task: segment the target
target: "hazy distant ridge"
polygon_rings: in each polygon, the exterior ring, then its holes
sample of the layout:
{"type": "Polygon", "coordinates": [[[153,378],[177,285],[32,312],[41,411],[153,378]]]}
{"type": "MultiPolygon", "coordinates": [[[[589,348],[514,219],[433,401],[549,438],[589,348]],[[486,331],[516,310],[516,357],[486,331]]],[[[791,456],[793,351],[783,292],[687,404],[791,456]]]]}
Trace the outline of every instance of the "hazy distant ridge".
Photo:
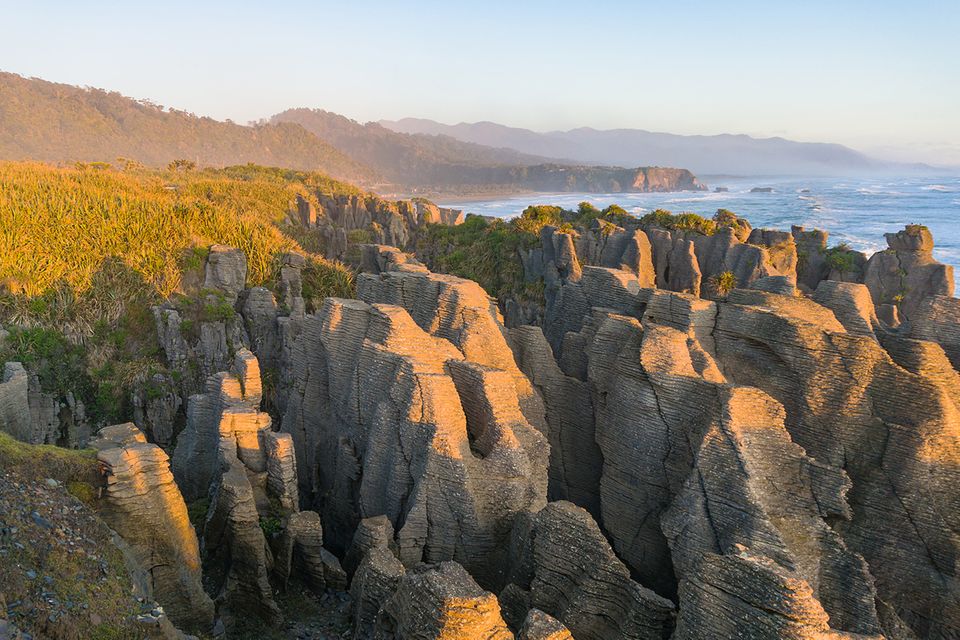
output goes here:
{"type": "Polygon", "coordinates": [[[447,125],[426,119],[406,118],[398,121],[381,120],[381,125],[399,132],[450,136],[464,141],[493,146],[511,148],[521,152],[571,160],[579,163],[627,166],[641,166],[654,164],[685,167],[697,174],[741,174],[748,175],[866,173],[931,169],[924,165],[912,165],[879,161],[840,144],[796,142],[782,138],[755,138],[745,135],[681,135],[633,129],[600,130],[589,128],[580,128],[567,131],[538,132],[488,122],[466,123],[447,125]]]}

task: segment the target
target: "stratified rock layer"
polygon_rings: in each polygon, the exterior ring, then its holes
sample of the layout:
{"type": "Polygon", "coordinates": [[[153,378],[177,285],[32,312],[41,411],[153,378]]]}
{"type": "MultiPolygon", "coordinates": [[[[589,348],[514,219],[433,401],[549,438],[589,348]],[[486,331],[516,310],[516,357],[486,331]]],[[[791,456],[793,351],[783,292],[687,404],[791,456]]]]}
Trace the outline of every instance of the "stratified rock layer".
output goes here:
{"type": "Polygon", "coordinates": [[[395,528],[400,560],[409,568],[422,561],[460,560],[481,583],[497,585],[507,572],[505,543],[516,514],[545,504],[547,448],[542,435],[530,425],[521,409],[521,392],[538,401],[525,377],[520,373],[489,308],[472,309],[464,305],[460,282],[455,279],[392,272],[381,276],[388,291],[407,291],[413,314],[398,306],[328,298],[317,315],[307,316],[294,348],[294,377],[282,429],[293,436],[301,479],[301,494],[316,502],[332,549],[345,551],[361,518],[385,515],[395,528]],[[415,319],[452,340],[428,334],[415,319]],[[437,287],[449,289],[450,294],[437,296],[437,287]]]}
{"type": "Polygon", "coordinates": [[[117,428],[109,428],[108,437],[115,437],[123,441],[111,447],[106,439],[102,440],[98,456],[106,482],[104,496],[98,507],[101,516],[130,545],[139,563],[148,571],[154,596],[177,625],[185,630],[208,632],[213,625],[213,604],[202,588],[200,554],[196,535],[189,521],[186,506],[170,471],[168,457],[158,446],[144,442],[142,434],[132,434],[132,425],[121,425],[117,428]]]}
{"type": "Polygon", "coordinates": [[[502,619],[497,598],[479,587],[467,571],[457,563],[448,561],[435,565],[423,565],[409,571],[400,579],[397,590],[384,606],[384,615],[381,620],[381,633],[391,632],[399,640],[461,640],[474,639],[495,640],[513,640],[514,636],[502,619]]]}

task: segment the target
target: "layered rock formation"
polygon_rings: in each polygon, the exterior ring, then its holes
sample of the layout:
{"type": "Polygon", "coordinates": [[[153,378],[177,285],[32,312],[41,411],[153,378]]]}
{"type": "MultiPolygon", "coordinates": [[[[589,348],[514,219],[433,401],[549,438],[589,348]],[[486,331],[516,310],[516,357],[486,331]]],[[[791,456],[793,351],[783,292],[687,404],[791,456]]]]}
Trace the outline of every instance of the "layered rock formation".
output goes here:
{"type": "Polygon", "coordinates": [[[546,451],[542,437],[521,412],[521,392],[532,394],[532,389],[513,364],[512,371],[494,368],[497,363],[507,364],[510,352],[488,309],[472,310],[463,303],[464,290],[474,290],[454,279],[393,272],[364,289],[390,291],[393,284],[417,287],[450,288],[449,307],[428,313],[431,297],[409,297],[427,305],[413,312],[388,304],[329,299],[315,316],[307,316],[294,351],[295,377],[282,428],[293,436],[301,475],[301,495],[318,506],[333,549],[345,550],[361,517],[386,515],[395,529],[400,559],[407,566],[456,558],[482,583],[497,584],[506,573],[504,544],[516,513],[543,505],[546,492],[546,451]],[[436,333],[449,335],[459,344],[425,332],[413,319],[432,323],[436,333]]]}
{"type": "Polygon", "coordinates": [[[526,514],[517,520],[513,533],[511,565],[513,569],[510,584],[500,598],[511,603],[513,612],[522,614],[521,621],[530,616],[523,608],[546,612],[565,625],[574,636],[585,640],[656,639],[668,638],[672,628],[673,604],[630,579],[629,570],[614,554],[600,530],[587,512],[568,502],[553,502],[536,514],[526,514]]]}
{"type": "Polygon", "coordinates": [[[397,589],[383,607],[384,614],[379,625],[381,634],[392,633],[395,638],[406,640],[429,640],[445,638],[457,639],[478,638],[493,640],[512,640],[514,636],[502,618],[497,598],[479,587],[468,572],[457,563],[448,561],[435,565],[422,565],[407,572],[399,581],[397,589]]]}
{"type": "Polygon", "coordinates": [[[884,234],[889,248],[876,253],[866,262],[863,279],[876,304],[896,302],[902,317],[909,319],[921,303],[930,296],[953,296],[954,284],[953,267],[937,262],[932,255],[934,244],[932,236],[927,228],[920,225],[907,225],[905,229],[895,234],[884,234]]]}
{"type": "Polygon", "coordinates": [[[598,486],[600,520],[617,553],[642,582],[680,601],[676,638],[749,633],[750,637],[824,637],[847,633],[904,637],[904,622],[922,637],[949,637],[956,632],[957,572],[945,558],[957,553],[957,502],[944,489],[957,479],[959,380],[942,348],[955,349],[953,298],[925,298],[915,324],[904,329],[944,344],[911,340],[888,330],[877,318],[868,288],[861,284],[821,281],[812,300],[798,297],[789,281],[774,286],[771,277],[757,281],[757,290],[735,289],[722,303],[641,287],[632,272],[580,266],[569,251],[561,262],[566,276],[548,299],[542,337],[536,327],[519,327],[512,334],[517,359],[545,398],[551,445],[551,496],[567,496],[595,512],[597,503],[583,487],[598,486]],[[591,449],[568,444],[576,437],[596,440],[601,452],[580,458],[600,470],[598,482],[576,466],[577,452],[591,449]]]}
{"type": "Polygon", "coordinates": [[[97,506],[101,516],[109,526],[118,532],[132,549],[139,564],[146,570],[153,595],[177,626],[189,631],[208,632],[213,626],[214,606],[201,586],[201,563],[197,537],[188,518],[186,505],[170,471],[168,457],[157,445],[147,443],[144,435],[131,424],[104,428],[95,442],[105,482],[103,497],[97,506]]]}
{"type": "Polygon", "coordinates": [[[84,405],[70,391],[63,397],[42,391],[38,375],[29,373],[20,362],[8,362],[4,364],[0,392],[0,428],[17,439],[30,444],[55,444],[67,447],[84,447],[90,437],[90,426],[84,405]]]}
{"type": "Polygon", "coordinates": [[[317,192],[317,206],[302,197],[298,199],[296,211],[294,217],[297,223],[310,229],[316,229],[323,239],[324,251],[327,258],[340,259],[347,257],[349,246],[360,235],[363,242],[387,245],[403,248],[412,248],[417,234],[427,224],[457,225],[464,221],[463,211],[438,206],[424,199],[388,201],[373,195],[333,195],[317,192]]]}

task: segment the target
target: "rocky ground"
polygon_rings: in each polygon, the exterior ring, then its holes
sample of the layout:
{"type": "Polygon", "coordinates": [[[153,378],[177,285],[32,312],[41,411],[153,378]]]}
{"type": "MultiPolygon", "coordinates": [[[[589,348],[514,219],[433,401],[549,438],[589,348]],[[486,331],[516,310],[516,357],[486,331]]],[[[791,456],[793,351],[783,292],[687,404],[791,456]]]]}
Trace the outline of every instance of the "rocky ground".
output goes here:
{"type": "Polygon", "coordinates": [[[51,478],[42,479],[30,478],[16,471],[5,471],[0,478],[0,607],[8,622],[37,637],[78,638],[139,638],[139,625],[135,619],[139,613],[149,613],[153,607],[137,601],[122,555],[111,541],[113,533],[59,482],[51,478]]]}

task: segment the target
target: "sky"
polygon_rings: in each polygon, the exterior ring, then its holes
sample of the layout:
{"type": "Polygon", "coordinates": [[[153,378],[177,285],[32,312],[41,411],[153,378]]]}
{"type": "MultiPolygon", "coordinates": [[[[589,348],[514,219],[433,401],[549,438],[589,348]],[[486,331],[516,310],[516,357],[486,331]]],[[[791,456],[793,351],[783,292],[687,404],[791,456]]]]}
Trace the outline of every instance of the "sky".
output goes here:
{"type": "Polygon", "coordinates": [[[203,115],[245,123],[293,107],[323,108],[362,121],[422,117],[446,123],[490,121],[542,131],[588,126],[603,129],[627,127],[683,134],[742,133],[807,141],[839,142],[882,158],[960,166],[960,0],[755,2],[617,1],[394,1],[181,2],[0,0],[0,69],[59,82],[103,88],[203,115]]]}

